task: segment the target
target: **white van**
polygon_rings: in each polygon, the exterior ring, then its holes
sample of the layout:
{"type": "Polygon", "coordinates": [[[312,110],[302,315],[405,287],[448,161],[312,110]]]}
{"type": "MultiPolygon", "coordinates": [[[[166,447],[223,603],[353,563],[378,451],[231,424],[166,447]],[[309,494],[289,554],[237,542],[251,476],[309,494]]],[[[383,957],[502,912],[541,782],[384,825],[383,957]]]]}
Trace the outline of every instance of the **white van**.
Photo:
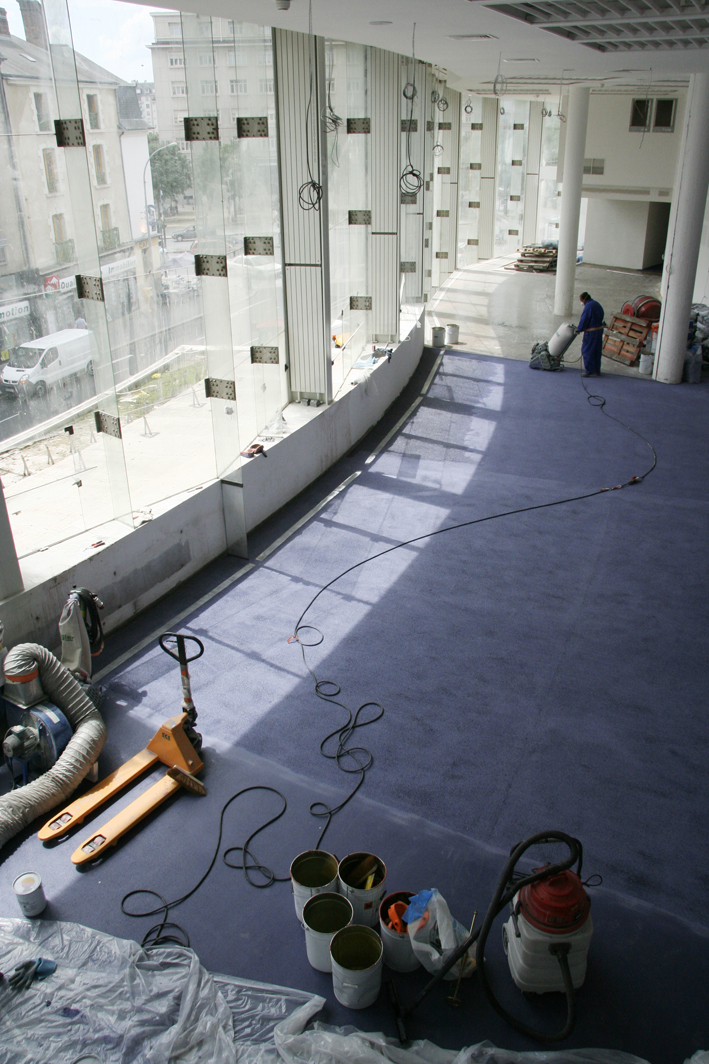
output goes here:
{"type": "Polygon", "coordinates": [[[83,374],[93,375],[94,360],[96,356],[96,346],[94,338],[90,331],[82,329],[67,329],[24,343],[13,351],[9,359],[4,365],[0,386],[3,393],[16,396],[23,386],[28,396],[44,397],[50,388],[64,382],[67,378],[83,374]]]}

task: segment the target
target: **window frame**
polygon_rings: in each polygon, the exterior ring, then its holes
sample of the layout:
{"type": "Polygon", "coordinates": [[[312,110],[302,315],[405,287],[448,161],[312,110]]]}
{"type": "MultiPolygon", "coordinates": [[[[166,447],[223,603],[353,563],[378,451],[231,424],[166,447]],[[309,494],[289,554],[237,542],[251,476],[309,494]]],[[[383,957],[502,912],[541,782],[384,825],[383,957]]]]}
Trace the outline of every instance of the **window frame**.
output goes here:
{"type": "Polygon", "coordinates": [[[85,103],[89,129],[93,131],[101,129],[101,119],[99,97],[98,92],[85,92],[85,103]],[[95,110],[93,112],[89,103],[90,100],[95,100],[95,110]],[[96,124],[92,123],[92,116],[95,116],[96,124]]]}
{"type": "Polygon", "coordinates": [[[54,195],[59,193],[59,183],[55,152],[55,148],[42,148],[42,154],[45,182],[48,195],[54,195]]]}
{"type": "Polygon", "coordinates": [[[103,143],[92,145],[92,156],[94,171],[95,182],[98,187],[105,187],[110,183],[109,178],[105,148],[103,143]],[[99,157],[103,165],[99,169],[98,162],[99,157]],[[99,174],[103,176],[103,180],[99,180],[99,174]],[[99,154],[97,157],[97,151],[99,154]]]}
{"type": "Polygon", "coordinates": [[[654,99],[646,97],[631,98],[631,112],[629,126],[629,132],[638,132],[642,133],[650,130],[652,125],[653,109],[654,99]],[[635,110],[637,105],[647,106],[647,112],[646,121],[644,125],[633,124],[633,119],[635,116],[635,110]]]}
{"type": "Polygon", "coordinates": [[[667,132],[674,133],[677,111],[678,98],[655,98],[654,118],[651,131],[660,133],[667,132]],[[672,104],[672,113],[670,125],[658,125],[657,120],[657,116],[659,104],[672,104]]]}

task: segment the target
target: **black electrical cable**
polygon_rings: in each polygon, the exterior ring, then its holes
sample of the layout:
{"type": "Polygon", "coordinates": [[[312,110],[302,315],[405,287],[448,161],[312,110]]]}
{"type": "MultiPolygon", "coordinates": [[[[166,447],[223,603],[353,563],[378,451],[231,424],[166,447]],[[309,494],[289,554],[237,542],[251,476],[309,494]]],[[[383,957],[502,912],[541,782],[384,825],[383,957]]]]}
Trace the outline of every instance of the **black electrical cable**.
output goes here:
{"type": "Polygon", "coordinates": [[[316,181],[313,173],[310,154],[310,115],[313,103],[314,91],[314,40],[312,26],[312,0],[309,1],[309,98],[306,110],[305,121],[305,137],[306,163],[308,178],[300,187],[298,191],[299,206],[304,210],[314,210],[319,211],[323,196],[323,189],[321,184],[316,181]]]}
{"type": "Polygon", "coordinates": [[[416,29],[416,23],[414,23],[412,38],[412,77],[404,86],[403,95],[409,104],[409,115],[406,121],[406,162],[400,177],[400,192],[406,195],[418,195],[422,188],[424,183],[422,172],[413,166],[411,155],[411,137],[413,121],[414,102],[418,94],[416,83],[415,37],[416,29]]]}
{"type": "Polygon", "coordinates": [[[287,801],[283,793],[273,787],[262,785],[255,785],[241,789],[229,798],[222,807],[220,814],[218,837],[214,852],[208,867],[195,886],[179,898],[168,902],[158,891],[147,888],[137,888],[126,893],[121,900],[121,910],[127,916],[141,918],[162,914],[162,920],[147,931],[141,942],[144,947],[174,944],[190,947],[189,935],[180,925],[168,920],[171,910],[194,895],[210,875],[219,854],[222,840],[224,816],[230,805],[240,796],[253,791],[267,791],[278,795],[283,804],[281,810],[251,833],[242,846],[227,847],[222,856],[224,862],[228,867],[244,871],[245,880],[253,887],[264,889],[276,882],[287,882],[291,876],[278,876],[270,869],[257,860],[250,848],[252,840],[259,834],[282,817],[287,810],[287,801]],[[155,908],[138,912],[126,908],[127,901],[137,895],[146,895],[157,899],[161,903],[155,908]],[[242,864],[235,864],[226,859],[234,852],[242,853],[242,864]],[[253,871],[259,873],[265,881],[259,882],[252,878],[253,871]],[[170,927],[183,937],[163,933],[170,927]]]}

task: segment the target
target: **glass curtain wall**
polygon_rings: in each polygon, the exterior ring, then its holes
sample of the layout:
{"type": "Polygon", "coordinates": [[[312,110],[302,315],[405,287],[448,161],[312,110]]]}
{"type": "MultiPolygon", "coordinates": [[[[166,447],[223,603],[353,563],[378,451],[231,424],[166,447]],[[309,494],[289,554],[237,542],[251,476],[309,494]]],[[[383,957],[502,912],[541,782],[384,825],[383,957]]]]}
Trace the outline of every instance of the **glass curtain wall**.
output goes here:
{"type": "Polygon", "coordinates": [[[401,301],[408,304],[423,302],[424,294],[424,251],[429,249],[431,233],[425,232],[424,207],[426,197],[425,184],[428,179],[425,154],[426,128],[427,69],[425,63],[401,58],[402,121],[401,144],[402,177],[400,191],[401,214],[400,227],[401,301]]]}
{"type": "Polygon", "coordinates": [[[543,117],[537,225],[537,242],[558,241],[561,185],[557,180],[557,171],[559,151],[560,123],[559,115],[543,117]]]}
{"type": "Polygon", "coordinates": [[[462,99],[460,142],[458,243],[458,266],[462,267],[476,263],[478,259],[478,233],[480,214],[480,190],[482,158],[481,151],[483,107],[481,97],[470,97],[462,99]]]}
{"type": "Polygon", "coordinates": [[[366,297],[370,296],[369,267],[371,221],[370,142],[371,109],[369,47],[329,40],[325,44],[325,64],[327,84],[326,120],[327,124],[330,276],[333,376],[333,395],[337,393],[353,365],[364,351],[371,339],[371,310],[367,310],[366,297]]]}
{"type": "Polygon", "coordinates": [[[529,102],[505,97],[501,101],[498,125],[497,195],[496,206],[495,255],[514,255],[521,245],[523,224],[525,177],[529,116],[529,102]]]}

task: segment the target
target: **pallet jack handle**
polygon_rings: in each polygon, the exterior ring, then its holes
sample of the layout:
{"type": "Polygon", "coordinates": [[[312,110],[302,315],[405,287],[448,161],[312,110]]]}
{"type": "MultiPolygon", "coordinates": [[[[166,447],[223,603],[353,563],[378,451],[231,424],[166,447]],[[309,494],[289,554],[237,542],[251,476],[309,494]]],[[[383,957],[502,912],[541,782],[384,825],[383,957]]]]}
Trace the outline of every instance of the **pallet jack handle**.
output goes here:
{"type": "Polygon", "coordinates": [[[204,646],[201,640],[194,636],[168,632],[160,635],[159,642],[160,648],[180,664],[180,668],[183,692],[183,711],[189,714],[192,723],[196,718],[196,710],[192,699],[188,663],[200,658],[204,652],[204,646]],[[198,651],[189,657],[186,645],[188,641],[197,645],[198,651]],[[176,644],[176,650],[171,646],[167,645],[167,640],[174,640],[176,644]]]}

